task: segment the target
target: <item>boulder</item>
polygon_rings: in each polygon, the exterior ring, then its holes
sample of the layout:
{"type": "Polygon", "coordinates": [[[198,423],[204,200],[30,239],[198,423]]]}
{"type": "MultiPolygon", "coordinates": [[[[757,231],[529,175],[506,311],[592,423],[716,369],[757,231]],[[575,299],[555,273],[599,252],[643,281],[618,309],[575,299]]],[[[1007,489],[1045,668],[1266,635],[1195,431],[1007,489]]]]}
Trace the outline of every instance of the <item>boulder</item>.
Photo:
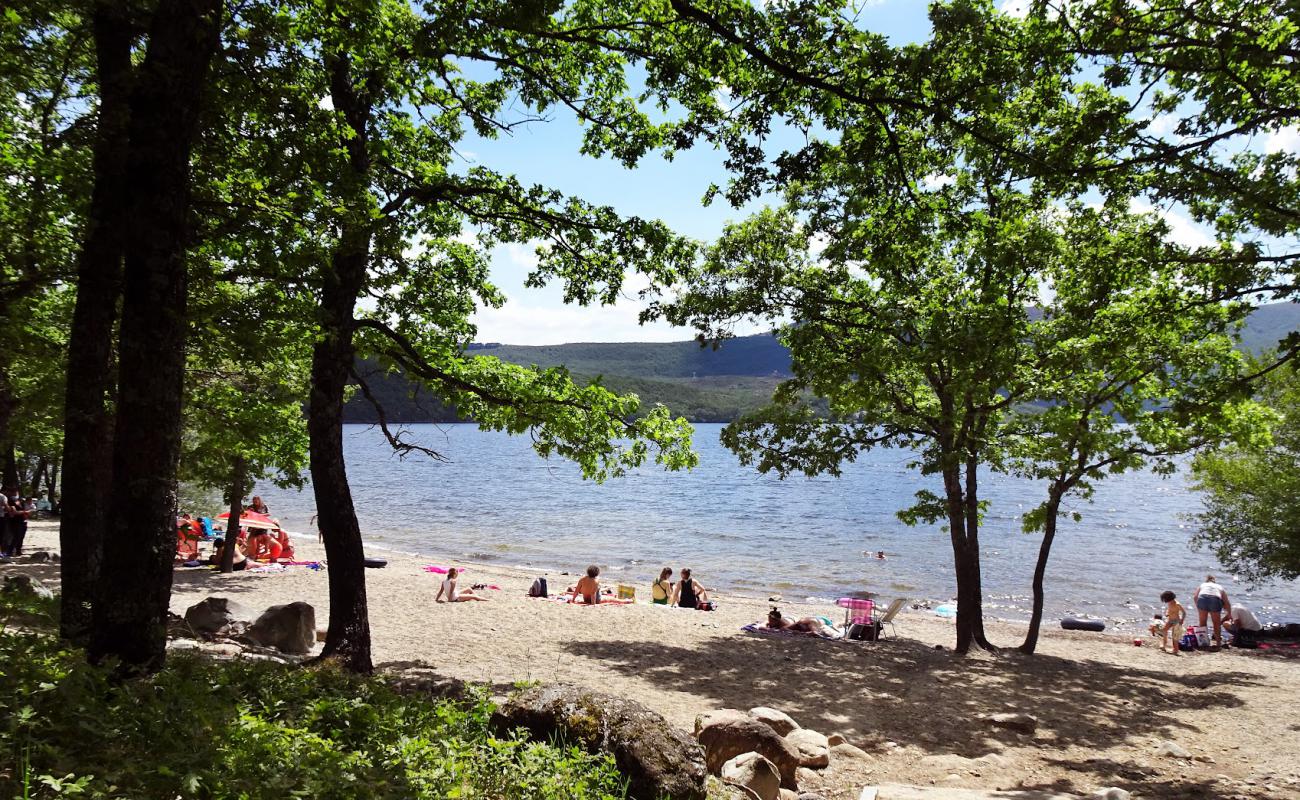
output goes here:
{"type": "Polygon", "coordinates": [[[832,745],[829,750],[830,757],[832,762],[841,761],[848,761],[862,763],[867,763],[873,760],[871,755],[866,751],[851,744],[845,743],[832,745]]]}
{"type": "Polygon", "coordinates": [[[799,767],[796,771],[796,782],[801,786],[808,783],[812,783],[818,781],[819,777],[819,773],[809,768],[803,767],[799,767]]]}
{"type": "Polygon", "coordinates": [[[795,747],[799,754],[800,766],[819,769],[829,766],[829,749],[828,738],[819,732],[808,729],[796,729],[785,737],[786,741],[795,747]]]}
{"type": "Polygon", "coordinates": [[[637,800],[704,800],[706,772],[704,757],[699,746],[683,731],[669,724],[662,716],[633,701],[568,685],[554,685],[528,689],[506,701],[492,714],[492,725],[502,735],[523,727],[537,741],[549,741],[558,737],[593,752],[605,752],[612,755],[619,770],[629,780],[629,796],[637,800]]]}
{"type": "Polygon", "coordinates": [[[54,598],[54,593],[39,580],[28,575],[18,574],[5,576],[3,589],[4,593],[11,593],[48,600],[54,598]]]}
{"type": "Polygon", "coordinates": [[[992,725],[1021,733],[1031,734],[1035,732],[1038,724],[1037,718],[1031,715],[1022,713],[998,713],[985,717],[992,725]]]}
{"type": "Polygon", "coordinates": [[[193,632],[201,636],[231,636],[242,634],[244,630],[253,619],[250,611],[240,604],[227,598],[213,596],[205,599],[187,609],[185,615],[185,621],[193,632]]]}
{"type": "Polygon", "coordinates": [[[1121,788],[1115,787],[1109,787],[1096,790],[1091,796],[1097,800],[1130,800],[1131,794],[1127,791],[1121,788]]]}
{"type": "Polygon", "coordinates": [[[799,800],[800,795],[792,790],[782,788],[779,791],[779,796],[780,800],[799,800]]]}
{"type": "Polygon", "coordinates": [[[727,761],[720,770],[720,777],[729,784],[742,786],[750,790],[761,800],[778,800],[780,796],[780,776],[775,766],[766,758],[755,752],[747,752],[739,755],[727,761]]]}
{"type": "Polygon", "coordinates": [[[292,603],[272,606],[265,610],[247,630],[247,636],[255,643],[287,653],[301,655],[310,653],[316,642],[316,625],[314,608],[306,602],[299,601],[292,603]]]}
{"type": "Polygon", "coordinates": [[[798,750],[766,724],[741,711],[733,709],[722,709],[697,716],[695,726],[695,736],[704,750],[705,758],[709,771],[716,774],[727,761],[740,754],[753,751],[762,755],[774,764],[781,776],[781,784],[784,788],[797,789],[795,772],[801,764],[798,750]]]}
{"type": "Polygon", "coordinates": [[[1173,758],[1184,759],[1192,758],[1192,753],[1182,746],[1170,740],[1163,740],[1154,747],[1156,753],[1162,755],[1173,758]]]}
{"type": "Polygon", "coordinates": [[[829,746],[833,747],[837,745],[847,743],[847,739],[845,735],[838,732],[834,732],[827,736],[829,746]]]}
{"type": "Polygon", "coordinates": [[[769,707],[761,706],[749,709],[749,715],[770,726],[781,736],[786,736],[791,732],[800,728],[800,725],[785,713],[769,707]]]}

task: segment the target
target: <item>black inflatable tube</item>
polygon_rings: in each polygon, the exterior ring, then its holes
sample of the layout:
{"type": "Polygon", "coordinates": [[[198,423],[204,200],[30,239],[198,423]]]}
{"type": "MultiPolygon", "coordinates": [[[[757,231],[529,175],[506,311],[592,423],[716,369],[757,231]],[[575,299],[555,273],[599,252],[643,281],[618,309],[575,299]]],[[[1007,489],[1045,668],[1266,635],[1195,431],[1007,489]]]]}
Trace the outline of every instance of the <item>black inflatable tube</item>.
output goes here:
{"type": "Polygon", "coordinates": [[[381,568],[386,567],[387,561],[383,559],[373,558],[365,558],[363,561],[364,566],[368,568],[381,568]]]}
{"type": "Polygon", "coordinates": [[[1086,620],[1075,618],[1065,618],[1061,620],[1061,627],[1066,630],[1075,630],[1097,632],[1105,631],[1105,623],[1100,620],[1086,620]]]}

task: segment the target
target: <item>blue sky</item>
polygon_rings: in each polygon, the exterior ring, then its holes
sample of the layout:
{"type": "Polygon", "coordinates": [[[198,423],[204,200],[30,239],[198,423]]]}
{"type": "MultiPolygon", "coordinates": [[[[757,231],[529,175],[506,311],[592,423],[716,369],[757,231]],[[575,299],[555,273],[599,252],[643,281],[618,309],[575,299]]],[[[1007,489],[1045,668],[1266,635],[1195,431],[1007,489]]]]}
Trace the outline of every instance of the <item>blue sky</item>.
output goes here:
{"type": "MultiPolygon", "coordinates": [[[[703,146],[676,155],[672,162],[653,156],[631,171],[610,160],[588,158],[577,153],[582,130],[571,117],[557,112],[549,122],[532,124],[496,141],[469,136],[460,149],[465,158],[502,172],[516,174],[522,182],[546,185],[597,203],[611,205],[624,214],[662,220],[679,233],[703,240],[715,239],[727,221],[742,219],[762,204],[758,202],[738,211],[721,200],[706,208],[701,201],[711,183],[726,183],[722,154],[703,146]]],[[[584,341],[673,341],[693,338],[695,332],[662,324],[639,326],[636,318],[643,305],[634,298],[642,283],[631,275],[621,301],[614,306],[585,308],[564,305],[558,288],[526,289],[522,283],[536,261],[531,246],[498,247],[493,260],[493,279],[509,299],[502,309],[482,309],[475,319],[479,329],[478,341],[518,344],[549,344],[584,341]]],[[[899,44],[923,39],[928,34],[927,4],[918,0],[867,0],[859,3],[863,27],[886,35],[899,44]]]]}

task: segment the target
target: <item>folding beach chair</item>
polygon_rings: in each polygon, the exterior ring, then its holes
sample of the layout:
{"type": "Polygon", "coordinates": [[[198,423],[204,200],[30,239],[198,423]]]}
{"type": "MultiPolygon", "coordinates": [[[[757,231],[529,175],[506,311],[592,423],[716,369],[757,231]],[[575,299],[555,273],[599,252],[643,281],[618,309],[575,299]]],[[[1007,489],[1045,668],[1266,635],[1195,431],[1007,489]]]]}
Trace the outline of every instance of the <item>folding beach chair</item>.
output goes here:
{"type": "Polygon", "coordinates": [[[880,638],[884,639],[884,627],[887,625],[893,634],[893,638],[897,638],[896,630],[894,626],[893,621],[902,608],[906,601],[906,598],[897,598],[888,606],[883,615],[876,619],[875,622],[880,638]]]}

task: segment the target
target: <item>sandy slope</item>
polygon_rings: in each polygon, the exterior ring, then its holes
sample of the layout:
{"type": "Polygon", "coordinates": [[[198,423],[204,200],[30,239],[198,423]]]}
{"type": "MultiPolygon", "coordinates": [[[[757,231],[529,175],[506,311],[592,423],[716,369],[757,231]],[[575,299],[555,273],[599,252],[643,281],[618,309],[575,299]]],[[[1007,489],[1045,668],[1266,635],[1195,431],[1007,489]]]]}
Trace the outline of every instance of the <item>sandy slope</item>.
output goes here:
{"type": "MultiPolygon", "coordinates": [[[[761,600],[725,596],[714,614],[647,605],[576,607],[524,596],[533,574],[470,564],[463,584],[497,583],[488,603],[434,604],[439,578],[420,569],[439,560],[389,554],[389,567],[367,571],[375,663],[390,670],[424,664],[448,676],[503,686],[521,680],[574,682],[636,699],[686,728],[698,712],[719,707],[773,706],[823,733],[839,731],[880,758],[857,772],[836,768],[823,775],[828,798],[855,798],[863,783],[898,782],[976,787],[1047,787],[1084,793],[1103,786],[1122,786],[1143,797],[1300,797],[1300,658],[1239,651],[1172,656],[1118,637],[1049,631],[1033,658],[1014,654],[954,656],[951,624],[924,612],[903,613],[897,621],[899,639],[880,643],[843,643],[755,636],[738,631],[739,626],[763,618],[769,605],[761,600]],[[1040,720],[1037,732],[1028,736],[993,727],[979,716],[1004,711],[1030,712],[1040,720]],[[1196,760],[1181,761],[1154,752],[1164,739],[1189,749],[1196,760]]],[[[321,627],[328,618],[327,572],[297,567],[278,574],[217,574],[207,571],[178,571],[171,609],[178,613],[209,594],[228,595],[254,608],[303,599],[315,605],[321,627]]],[[[56,528],[39,522],[28,537],[29,548],[57,548],[56,528]]],[[[1018,642],[1023,630],[996,625],[990,635],[1008,645],[1018,642]]],[[[788,613],[838,615],[838,609],[781,604],[788,613]]],[[[299,541],[299,556],[320,557],[316,542],[299,541]]],[[[56,576],[50,568],[11,566],[0,570],[28,569],[56,576]]],[[[551,574],[552,587],[574,578],[551,574]]]]}

